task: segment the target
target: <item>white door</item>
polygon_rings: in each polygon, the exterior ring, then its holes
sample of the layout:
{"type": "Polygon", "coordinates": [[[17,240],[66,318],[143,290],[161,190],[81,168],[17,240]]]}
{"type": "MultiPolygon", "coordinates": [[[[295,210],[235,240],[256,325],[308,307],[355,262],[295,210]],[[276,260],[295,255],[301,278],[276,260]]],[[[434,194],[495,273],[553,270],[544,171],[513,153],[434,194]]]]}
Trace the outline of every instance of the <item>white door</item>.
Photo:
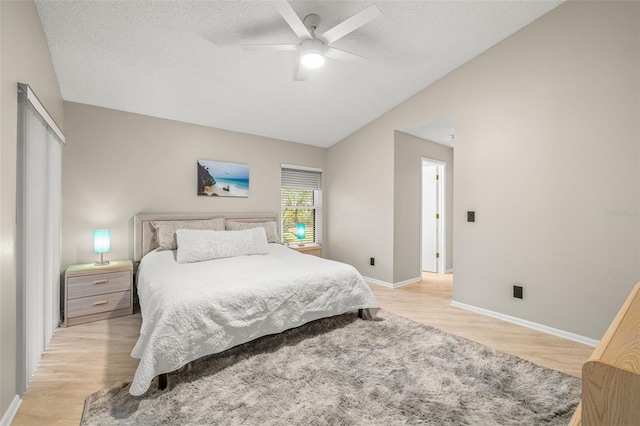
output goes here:
{"type": "Polygon", "coordinates": [[[439,178],[440,166],[431,164],[423,162],[422,188],[422,271],[439,272],[438,264],[439,258],[439,228],[438,224],[439,210],[439,178]]]}

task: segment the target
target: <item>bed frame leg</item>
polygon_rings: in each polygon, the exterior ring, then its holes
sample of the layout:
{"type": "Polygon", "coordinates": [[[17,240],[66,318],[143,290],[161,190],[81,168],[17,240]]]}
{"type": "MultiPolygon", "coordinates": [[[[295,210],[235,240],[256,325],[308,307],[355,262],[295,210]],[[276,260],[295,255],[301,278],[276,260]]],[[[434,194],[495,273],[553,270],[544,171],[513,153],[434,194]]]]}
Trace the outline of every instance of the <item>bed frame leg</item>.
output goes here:
{"type": "Polygon", "coordinates": [[[358,318],[365,320],[374,320],[379,310],[378,308],[368,308],[364,309],[359,309],[358,312],[358,318]]]}
{"type": "Polygon", "coordinates": [[[168,380],[168,378],[167,373],[163,373],[158,376],[158,386],[159,390],[163,390],[167,388],[168,380]]]}

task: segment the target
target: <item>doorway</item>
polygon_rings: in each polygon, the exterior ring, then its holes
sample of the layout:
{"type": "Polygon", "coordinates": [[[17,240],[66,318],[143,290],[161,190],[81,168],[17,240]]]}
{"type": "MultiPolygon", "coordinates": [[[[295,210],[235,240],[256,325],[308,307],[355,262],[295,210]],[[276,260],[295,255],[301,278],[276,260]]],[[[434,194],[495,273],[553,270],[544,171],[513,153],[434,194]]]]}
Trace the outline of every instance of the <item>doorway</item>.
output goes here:
{"type": "Polygon", "coordinates": [[[445,186],[446,164],[440,161],[426,158],[422,158],[421,225],[421,270],[428,272],[444,273],[446,265],[445,228],[445,186]]]}

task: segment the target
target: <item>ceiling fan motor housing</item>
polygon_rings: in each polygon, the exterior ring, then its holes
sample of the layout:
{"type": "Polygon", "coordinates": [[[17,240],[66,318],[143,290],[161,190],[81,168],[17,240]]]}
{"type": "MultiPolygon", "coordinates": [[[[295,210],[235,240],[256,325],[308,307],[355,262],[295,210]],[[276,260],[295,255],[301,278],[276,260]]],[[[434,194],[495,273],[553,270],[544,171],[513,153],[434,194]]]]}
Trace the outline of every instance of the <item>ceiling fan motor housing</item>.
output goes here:
{"type": "Polygon", "coordinates": [[[325,43],[318,39],[306,39],[301,42],[301,48],[302,54],[309,52],[316,52],[323,55],[325,48],[325,43]]]}

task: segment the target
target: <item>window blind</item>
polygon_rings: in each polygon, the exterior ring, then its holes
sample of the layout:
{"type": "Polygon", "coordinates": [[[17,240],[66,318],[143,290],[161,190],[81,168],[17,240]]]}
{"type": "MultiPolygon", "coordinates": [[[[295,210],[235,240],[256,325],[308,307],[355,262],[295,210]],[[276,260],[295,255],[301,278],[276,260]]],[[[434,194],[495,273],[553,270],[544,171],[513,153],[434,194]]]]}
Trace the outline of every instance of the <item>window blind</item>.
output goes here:
{"type": "Polygon", "coordinates": [[[292,166],[282,166],[282,188],[300,189],[321,190],[322,188],[322,171],[295,169],[292,166]]]}
{"type": "Polygon", "coordinates": [[[281,200],[282,212],[281,219],[282,241],[287,244],[304,243],[322,243],[322,170],[299,166],[281,165],[281,200]],[[305,238],[299,239],[297,233],[297,224],[305,224],[305,238]]]}
{"type": "Polygon", "coordinates": [[[17,299],[17,383],[19,394],[24,391],[44,352],[60,319],[60,265],[61,199],[61,159],[64,136],[27,85],[19,84],[18,110],[17,219],[16,257],[17,299]]]}

